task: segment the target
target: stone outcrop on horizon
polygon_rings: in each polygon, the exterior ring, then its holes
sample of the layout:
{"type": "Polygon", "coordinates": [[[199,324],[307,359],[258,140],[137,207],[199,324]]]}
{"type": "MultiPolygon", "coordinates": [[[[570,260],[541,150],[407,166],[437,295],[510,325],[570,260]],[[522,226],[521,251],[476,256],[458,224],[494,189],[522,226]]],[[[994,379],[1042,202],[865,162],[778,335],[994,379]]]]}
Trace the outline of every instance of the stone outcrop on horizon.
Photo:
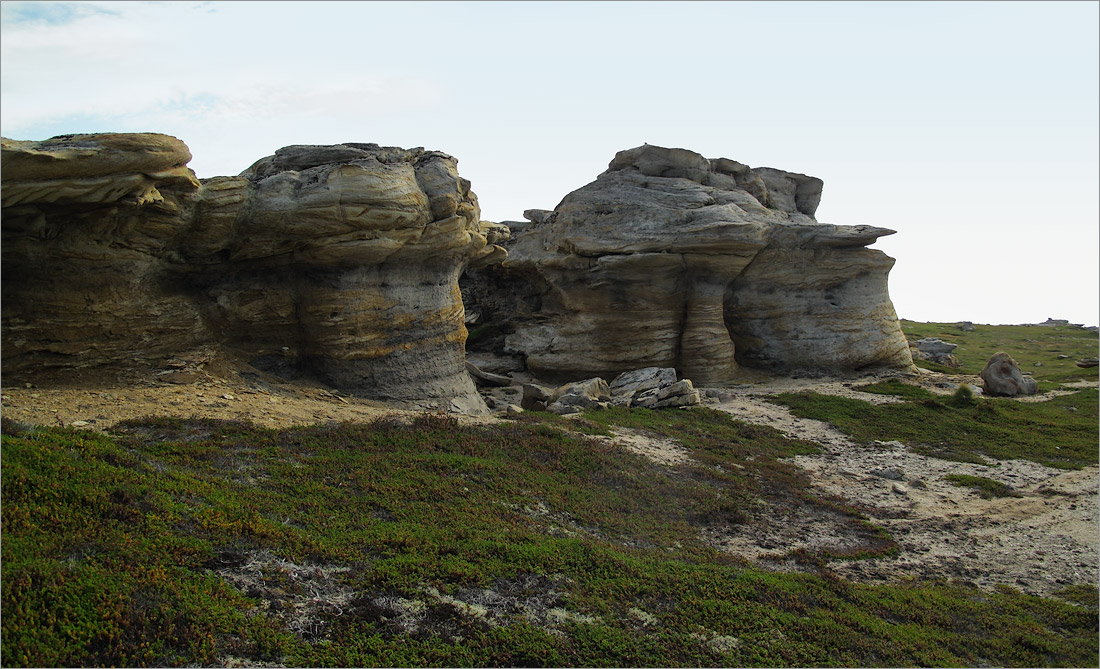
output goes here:
{"type": "Polygon", "coordinates": [[[3,141],[3,365],[5,374],[37,366],[82,367],[163,357],[209,343],[230,346],[260,368],[285,374],[306,373],[364,397],[415,402],[474,413],[486,410],[463,364],[466,332],[458,277],[467,265],[498,261],[505,253],[486,239],[507,234],[480,221],[480,209],[469,182],[458,175],[454,158],[439,152],[364,144],[284,147],[237,176],[198,181],[186,166],[191,154],[180,140],[159,134],[68,135],[41,142],[3,141]]]}
{"type": "Polygon", "coordinates": [[[508,258],[500,265],[475,274],[463,284],[475,310],[489,314],[483,327],[494,325],[507,335],[499,349],[522,358],[532,373],[552,378],[612,377],[621,372],[642,367],[670,367],[701,385],[733,381],[742,365],[779,373],[844,373],[873,368],[912,368],[911,355],[887,292],[887,276],[894,260],[866,246],[892,230],[868,226],[841,226],[818,223],[814,218],[823,183],[815,178],[768,168],[753,169],[729,159],[709,160],[691,151],[646,145],[618,153],[606,171],[593,182],[567,195],[554,211],[532,210],[524,213],[529,223],[515,223],[508,258]]]}

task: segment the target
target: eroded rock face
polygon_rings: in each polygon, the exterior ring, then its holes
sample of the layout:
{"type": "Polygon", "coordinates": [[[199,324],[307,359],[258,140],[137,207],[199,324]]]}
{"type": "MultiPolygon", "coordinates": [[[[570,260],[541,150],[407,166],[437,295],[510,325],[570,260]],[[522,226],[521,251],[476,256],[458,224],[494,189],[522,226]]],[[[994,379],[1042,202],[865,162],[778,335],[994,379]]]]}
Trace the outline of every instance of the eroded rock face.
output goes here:
{"type": "Polygon", "coordinates": [[[754,169],[728,159],[708,160],[695,152],[647,145],[619,153],[597,180],[566,196],[554,211],[525,211],[529,224],[512,226],[514,241],[502,269],[486,273],[495,286],[541,286],[537,300],[516,290],[504,351],[524,357],[531,372],[548,377],[614,376],[621,372],[648,366],[674,368],[682,375],[705,385],[733,380],[742,364],[778,372],[842,372],[875,367],[911,367],[912,359],[887,292],[886,279],[894,260],[865,246],[892,231],[881,228],[825,225],[813,219],[822,192],[820,179],[766,168],[754,169]]]}
{"type": "Polygon", "coordinates": [[[197,181],[185,165],[190,156],[182,142],[162,135],[85,135],[33,143],[4,141],[4,340],[20,344],[4,351],[4,372],[41,364],[78,366],[157,357],[211,340],[246,354],[258,367],[285,374],[309,372],[339,388],[372,398],[398,400],[439,400],[440,407],[479,413],[485,409],[464,367],[465,326],[458,276],[468,264],[498,260],[505,252],[487,242],[486,235],[500,232],[481,226],[479,206],[468,181],[458,176],[455,159],[439,152],[364,144],[285,147],[237,176],[197,181]]]}
{"type": "Polygon", "coordinates": [[[190,199],[201,186],[186,164],[192,158],[186,146],[176,138],[158,134],[70,135],[35,143],[2,139],[2,279],[3,373],[39,366],[81,367],[162,357],[194,347],[210,336],[195,302],[165,283],[170,269],[182,267],[177,248],[179,236],[189,226],[190,199]]]}

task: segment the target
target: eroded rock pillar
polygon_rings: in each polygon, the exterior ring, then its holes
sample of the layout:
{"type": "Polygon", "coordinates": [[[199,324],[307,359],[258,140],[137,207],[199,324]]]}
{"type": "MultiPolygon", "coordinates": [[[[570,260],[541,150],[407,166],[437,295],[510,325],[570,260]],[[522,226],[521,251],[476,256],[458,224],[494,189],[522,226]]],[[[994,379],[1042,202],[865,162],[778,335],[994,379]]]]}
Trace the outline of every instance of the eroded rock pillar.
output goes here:
{"type": "Polygon", "coordinates": [[[728,279],[705,269],[689,270],[689,291],[685,298],[685,316],[680,343],[679,367],[682,378],[690,378],[697,384],[711,384],[729,381],[737,371],[734,343],[730,338],[724,319],[724,297],[728,279]]]}

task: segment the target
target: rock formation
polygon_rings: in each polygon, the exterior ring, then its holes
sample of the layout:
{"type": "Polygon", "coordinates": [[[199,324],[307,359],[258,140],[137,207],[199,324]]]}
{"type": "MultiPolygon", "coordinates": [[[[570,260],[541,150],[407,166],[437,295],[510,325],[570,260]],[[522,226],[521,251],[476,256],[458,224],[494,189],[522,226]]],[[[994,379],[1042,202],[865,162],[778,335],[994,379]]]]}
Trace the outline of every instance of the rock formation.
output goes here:
{"type": "Polygon", "coordinates": [[[485,409],[464,367],[464,312],[457,280],[466,265],[497,261],[505,254],[486,240],[502,232],[479,221],[480,211],[469,182],[457,175],[455,158],[438,152],[363,144],[285,147],[235,177],[217,177],[200,183],[185,165],[191,156],[183,143],[166,135],[67,135],[42,142],[3,141],[3,373],[43,366],[79,367],[159,358],[212,342],[242,353],[259,368],[284,374],[307,373],[361,396],[395,400],[436,400],[441,407],[477,412],[485,409]]]}
{"type": "Polygon", "coordinates": [[[2,308],[3,374],[39,367],[83,367],[166,356],[193,348],[210,337],[197,303],[166,285],[167,268],[181,265],[177,244],[188,226],[190,199],[201,185],[186,164],[192,158],[185,144],[172,137],[154,134],[67,135],[36,143],[2,139],[0,203],[2,207],[2,308]]]}
{"type": "Polygon", "coordinates": [[[842,372],[874,367],[908,367],[912,361],[885,287],[892,258],[864,247],[890,230],[818,224],[814,217],[823,183],[812,177],[647,145],[619,153],[596,181],[566,196],[554,211],[526,211],[530,223],[502,225],[481,221],[477,199],[452,157],[439,152],[361,144],[284,147],[236,176],[196,180],[185,144],[160,134],[63,135],[43,142],[2,141],[3,373],[190,359],[211,347],[239,355],[261,370],[284,376],[308,375],[360,396],[469,412],[485,411],[470,374],[487,387],[511,382],[498,373],[516,368],[465,366],[466,322],[473,324],[477,346],[518,356],[529,372],[552,381],[605,377],[648,367],[668,369],[673,380],[632,397],[639,406],[690,405],[700,397],[686,377],[704,385],[731,381],[742,364],[779,372],[842,372]],[[474,307],[467,317],[458,278],[469,268],[464,290],[474,307]]]}
{"type": "Polygon", "coordinates": [[[501,351],[522,357],[533,374],[554,378],[607,377],[641,367],[670,367],[704,385],[734,380],[740,364],[777,372],[846,372],[876,367],[911,368],[911,356],[887,292],[887,275],[894,260],[865,246],[893,231],[875,227],[825,225],[812,218],[822,195],[820,179],[768,168],[753,169],[728,159],[709,160],[691,151],[646,145],[617,154],[607,170],[593,182],[566,196],[554,211],[525,211],[529,224],[510,224],[514,236],[502,267],[476,273],[466,283],[466,294],[506,337],[497,343],[501,351]]]}

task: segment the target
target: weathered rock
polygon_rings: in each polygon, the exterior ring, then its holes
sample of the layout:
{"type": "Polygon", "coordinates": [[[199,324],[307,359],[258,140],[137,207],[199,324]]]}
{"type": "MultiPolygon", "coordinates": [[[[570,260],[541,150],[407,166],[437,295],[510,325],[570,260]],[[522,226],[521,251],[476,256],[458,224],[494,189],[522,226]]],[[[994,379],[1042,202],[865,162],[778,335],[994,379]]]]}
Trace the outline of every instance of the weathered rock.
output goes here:
{"type": "Polygon", "coordinates": [[[613,396],[620,396],[629,393],[636,393],[655,388],[659,388],[670,385],[676,382],[676,373],[674,368],[647,367],[622,373],[613,379],[609,386],[609,390],[613,396]]]}
{"type": "Polygon", "coordinates": [[[894,260],[864,247],[890,231],[882,228],[823,225],[812,218],[821,194],[821,180],[778,170],[754,169],[726,159],[708,160],[695,152],[647,145],[619,153],[597,180],[566,196],[554,211],[536,210],[525,212],[532,225],[512,231],[508,259],[499,267],[470,278],[468,292],[481,310],[480,295],[513,296],[511,307],[494,310],[505,315],[503,352],[525,357],[528,368],[541,378],[613,377],[625,371],[646,367],[672,368],[701,384],[729,382],[742,364],[778,371],[842,372],[875,367],[910,368],[911,356],[886,290],[886,278],[894,260]],[[538,296],[518,295],[511,285],[539,287],[538,296]],[[505,289],[496,293],[471,287],[478,281],[505,289]]]}
{"type": "Polygon", "coordinates": [[[658,397],[660,390],[659,388],[652,388],[634,394],[630,406],[642,408],[655,408],[659,401],[658,397]]]}
{"type": "Polygon", "coordinates": [[[957,344],[947,342],[943,341],[938,338],[924,338],[915,342],[917,349],[924,353],[935,355],[950,354],[957,348],[957,344]]]}
{"type": "Polygon", "coordinates": [[[983,380],[983,385],[985,393],[992,396],[1001,396],[1034,395],[1037,389],[1037,384],[1035,380],[1023,375],[1017,363],[1008,353],[998,352],[992,356],[980,375],[983,380]]]}
{"type": "Polygon", "coordinates": [[[3,374],[56,366],[89,367],[117,361],[153,360],[195,347],[211,336],[196,303],[171,286],[172,269],[183,268],[176,246],[188,223],[182,214],[201,184],[186,166],[191,154],[177,138],[156,134],[127,135],[67,135],[36,143],[0,139],[0,197],[3,203],[2,298],[3,374]]]}
{"type": "Polygon", "coordinates": [[[678,396],[690,394],[696,392],[690,379],[684,379],[663,387],[658,390],[657,399],[659,401],[678,396]]]}
{"type": "Polygon", "coordinates": [[[522,387],[522,392],[521,407],[526,410],[533,410],[538,411],[545,410],[551,399],[553,390],[533,383],[525,383],[522,387]]]}
{"type": "Polygon", "coordinates": [[[702,403],[702,397],[698,391],[693,391],[686,394],[673,396],[656,402],[652,408],[686,407],[698,405],[702,403]]]}
{"type": "Polygon", "coordinates": [[[914,357],[926,360],[943,365],[957,368],[959,364],[952,352],[957,348],[957,344],[955,344],[943,341],[938,338],[924,338],[911,344],[911,347],[914,351],[914,357]]]}
{"type": "Polygon", "coordinates": [[[457,172],[455,159],[439,152],[364,144],[285,147],[237,176],[197,181],[185,165],[190,155],[181,141],[163,135],[69,135],[39,143],[3,141],[3,325],[5,373],[46,365],[75,367],[162,356],[209,341],[232,347],[269,372],[313,374],[337,387],[365,396],[474,412],[486,411],[464,366],[465,325],[458,277],[466,267],[499,261],[506,253],[487,239],[506,240],[508,229],[481,222],[477,198],[457,172]]]}
{"type": "Polygon", "coordinates": [[[1100,363],[1100,359],[1093,357],[1091,358],[1084,358],[1080,360],[1075,363],[1079,368],[1088,368],[1097,367],[1100,363]]]}
{"type": "Polygon", "coordinates": [[[603,402],[610,401],[611,395],[607,382],[603,378],[596,377],[559,386],[552,393],[548,402],[552,403],[567,395],[583,396],[595,402],[603,402]]]}
{"type": "Polygon", "coordinates": [[[586,409],[601,409],[605,407],[606,403],[597,400],[586,394],[578,392],[569,392],[558,397],[546,407],[546,411],[557,414],[562,415],[579,412],[586,409]]]}
{"type": "Polygon", "coordinates": [[[468,360],[465,364],[467,371],[473,379],[475,384],[480,386],[501,387],[512,385],[513,382],[511,378],[482,370],[468,360]]]}

